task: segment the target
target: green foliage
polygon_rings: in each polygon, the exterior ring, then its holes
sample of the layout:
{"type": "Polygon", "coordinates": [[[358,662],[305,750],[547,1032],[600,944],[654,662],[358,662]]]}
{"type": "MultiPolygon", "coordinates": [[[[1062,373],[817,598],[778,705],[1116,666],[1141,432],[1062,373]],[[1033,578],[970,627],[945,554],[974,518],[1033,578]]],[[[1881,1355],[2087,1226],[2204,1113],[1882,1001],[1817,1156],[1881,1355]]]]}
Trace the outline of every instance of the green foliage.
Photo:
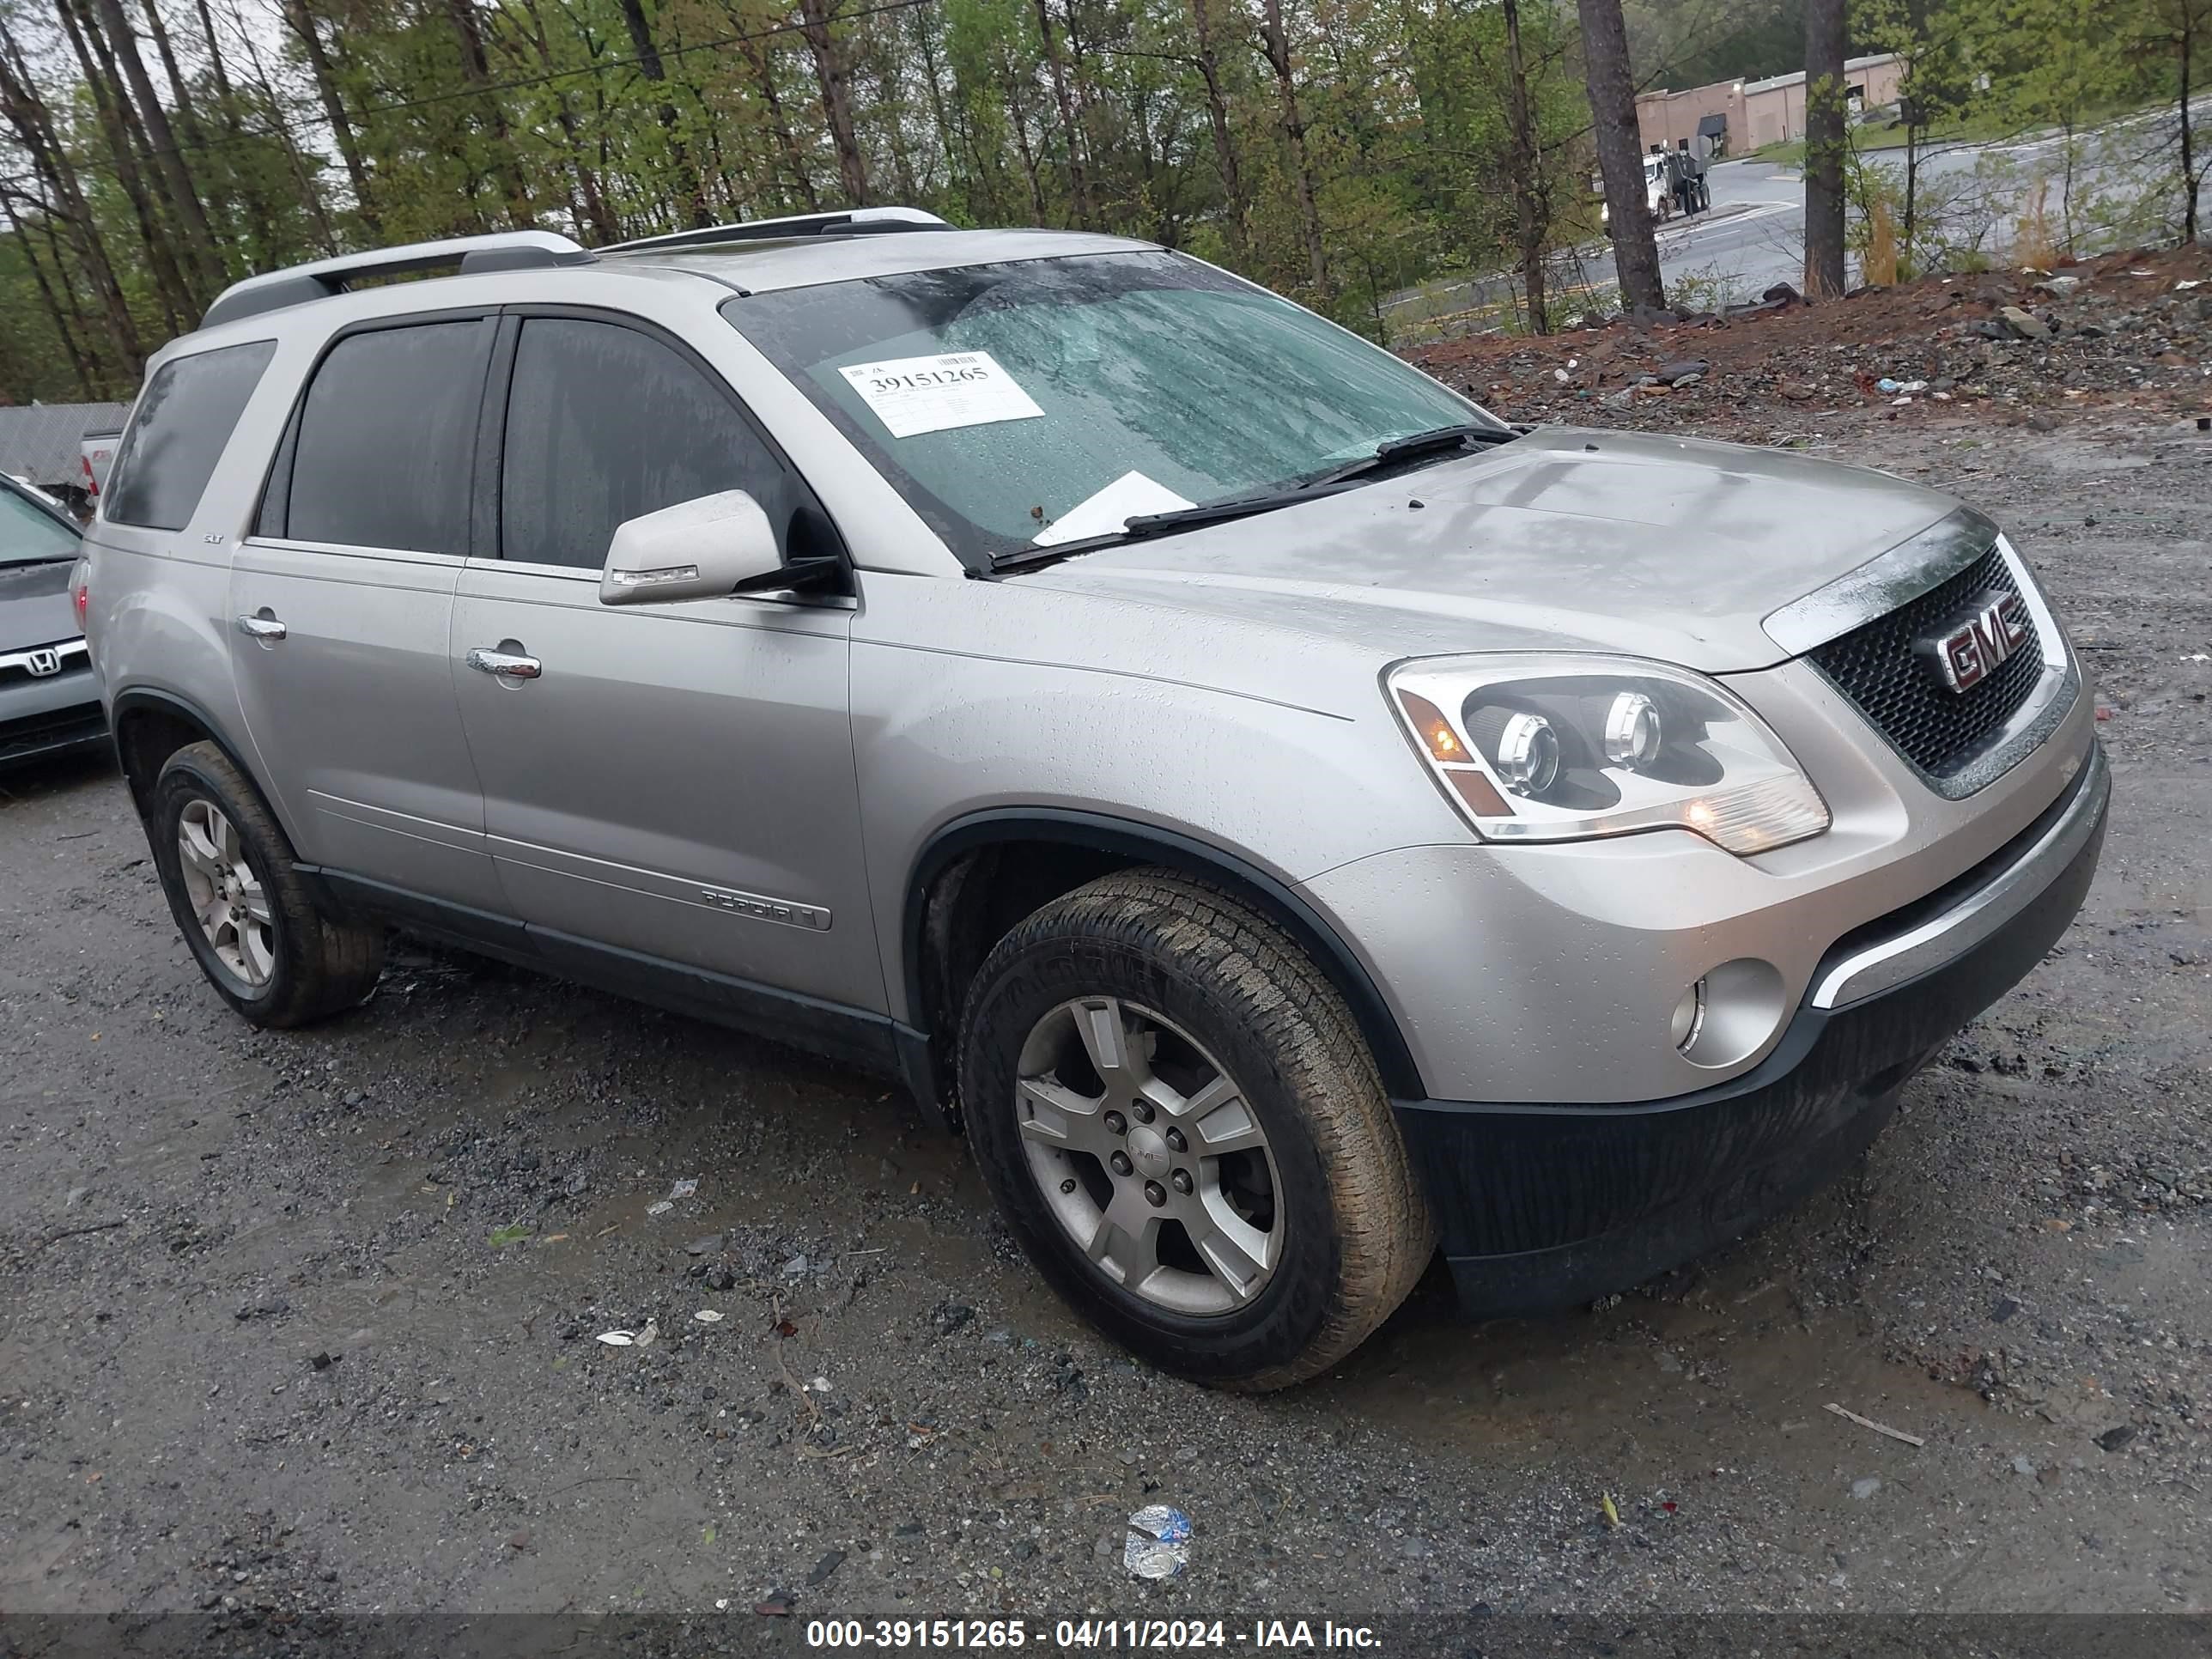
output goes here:
{"type": "MultiPolygon", "coordinates": [[[[1392,295],[1446,272],[1540,270],[1579,310],[1580,246],[1595,238],[1588,111],[1572,5],[1521,0],[1517,76],[1500,0],[1281,0],[1288,84],[1262,46],[1265,0],[125,0],[129,39],[109,40],[83,4],[67,9],[90,52],[80,58],[56,0],[0,0],[0,398],[128,395],[150,349],[194,320],[225,280],[348,248],[533,224],[599,243],[714,222],[842,206],[853,193],[929,208],[957,223],[1078,225],[1183,247],[1307,300],[1371,335],[1392,331],[1392,295]],[[143,58],[166,105],[151,112],[101,66],[125,45],[143,58]],[[175,155],[155,154],[149,116],[174,131],[175,155]],[[190,199],[171,193],[180,161],[190,199]]],[[[1858,0],[1850,27],[1854,50],[1897,50],[1911,60],[1909,149],[1935,133],[2046,126],[2081,135],[2111,109],[2173,100],[2184,49],[2212,65],[2212,0],[1858,0]]],[[[1804,0],[1626,0],[1639,77],[1685,86],[1725,75],[1781,73],[1802,63],[1804,0]]],[[[1980,245],[1932,223],[1916,185],[1906,258],[1919,264],[1980,245]]],[[[2058,188],[2053,214],[2088,223],[2092,205],[2058,188]]]]}

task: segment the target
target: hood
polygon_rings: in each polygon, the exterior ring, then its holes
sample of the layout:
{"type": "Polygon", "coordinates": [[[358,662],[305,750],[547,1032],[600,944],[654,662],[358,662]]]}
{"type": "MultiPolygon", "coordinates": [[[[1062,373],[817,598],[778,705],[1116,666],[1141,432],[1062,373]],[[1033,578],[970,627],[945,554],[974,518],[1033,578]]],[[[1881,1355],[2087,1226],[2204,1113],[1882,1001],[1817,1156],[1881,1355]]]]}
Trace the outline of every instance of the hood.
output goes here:
{"type": "Polygon", "coordinates": [[[1714,673],[1767,667],[1789,655],[1760,629],[1762,617],[1884,552],[1955,509],[1953,499],[1875,471],[1758,447],[1607,431],[1548,428],[1487,452],[1249,519],[1082,556],[1018,580],[1305,632],[1374,647],[1390,658],[1465,651],[1575,648],[1643,655],[1714,673]]]}
{"type": "Polygon", "coordinates": [[[81,632],[67,586],[74,561],[29,565],[0,566],[0,654],[76,638],[81,632]]]}

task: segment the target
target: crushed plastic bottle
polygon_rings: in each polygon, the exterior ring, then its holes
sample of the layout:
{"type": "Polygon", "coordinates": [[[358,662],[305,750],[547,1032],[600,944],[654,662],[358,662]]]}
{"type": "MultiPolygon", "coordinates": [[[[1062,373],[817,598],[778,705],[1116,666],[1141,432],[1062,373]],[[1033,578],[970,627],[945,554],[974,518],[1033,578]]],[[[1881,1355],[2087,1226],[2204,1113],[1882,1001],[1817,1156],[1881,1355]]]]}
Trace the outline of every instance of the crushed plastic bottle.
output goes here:
{"type": "Polygon", "coordinates": [[[1188,1545],[1192,1534],[1192,1523],[1185,1513],[1170,1506],[1155,1504],[1144,1507],[1130,1516],[1124,1540],[1123,1560],[1125,1568],[1133,1577],[1151,1581],[1178,1577],[1188,1565],[1188,1545]]]}

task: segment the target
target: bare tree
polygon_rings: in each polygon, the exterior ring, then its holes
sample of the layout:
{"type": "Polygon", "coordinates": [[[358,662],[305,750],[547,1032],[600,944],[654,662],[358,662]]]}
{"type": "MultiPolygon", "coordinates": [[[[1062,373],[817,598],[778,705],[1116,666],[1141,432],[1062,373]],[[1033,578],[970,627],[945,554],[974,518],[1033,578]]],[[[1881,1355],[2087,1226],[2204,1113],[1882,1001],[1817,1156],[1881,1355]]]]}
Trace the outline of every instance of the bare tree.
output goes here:
{"type": "Polygon", "coordinates": [[[76,58],[112,161],[116,179],[130,204],[163,315],[172,332],[182,331],[198,304],[173,251],[172,240],[156,214],[155,198],[138,163],[145,146],[142,134],[133,132],[131,113],[105,41],[89,16],[80,15],[70,0],[56,0],[57,15],[76,58]]]}
{"type": "Polygon", "coordinates": [[[100,23],[128,87],[128,97],[136,100],[156,167],[183,233],[185,258],[179,265],[196,268],[213,288],[220,288],[228,278],[179,142],[155,88],[138,47],[137,37],[118,0],[96,0],[100,23]]]}
{"type": "Polygon", "coordinates": [[[282,0],[281,13],[301,46],[316,85],[318,95],[354,190],[356,210],[364,228],[374,237],[381,233],[380,219],[372,195],[365,158],[354,126],[340,94],[335,67],[321,39],[308,0],[282,0]]]}
{"type": "Polygon", "coordinates": [[[1196,49],[1195,64],[1205,88],[1217,166],[1229,215],[1227,231],[1232,257],[1241,261],[1246,257],[1249,240],[1249,209],[1242,171],[1223,85],[1218,46],[1210,9],[1216,0],[1188,0],[1196,49]]]}
{"type": "Polygon", "coordinates": [[[27,153],[50,202],[58,204],[77,262],[89,275],[106,316],[106,337],[118,348],[126,375],[134,381],[143,372],[145,352],[114,263],[102,238],[70,154],[62,143],[51,112],[39,94],[30,65],[0,14],[0,112],[27,153]]]}
{"type": "Polygon", "coordinates": [[[1277,82],[1280,125],[1290,149],[1293,179],[1313,290],[1325,301],[1330,289],[1316,180],[1306,124],[1298,94],[1290,40],[1281,0],[1262,0],[1259,27],[1265,52],[1277,82]]]}
{"type": "Polygon", "coordinates": [[[1664,307],[1664,290],[1645,186],[1633,81],[1620,0],[1578,0],[1593,131],[1607,204],[1607,225],[1624,310],[1664,307]]]}
{"type": "Polygon", "coordinates": [[[1540,178],[1540,152],[1530,100],[1527,66],[1522,49],[1519,0],[1502,0],[1508,60],[1509,166],[1514,187],[1516,234],[1527,314],[1531,331],[1540,336],[1550,331],[1543,253],[1548,216],[1540,178]]]}
{"type": "Polygon", "coordinates": [[[800,0],[801,33],[811,53],[826,122],[838,157],[841,182],[849,206],[861,206],[868,202],[869,188],[865,157],[860,149],[852,107],[848,68],[841,46],[832,33],[830,0],[800,0]]]}
{"type": "Polygon", "coordinates": [[[1805,291],[1812,297],[1840,298],[1845,289],[1845,0],[1806,0],[1805,291]]]}
{"type": "Polygon", "coordinates": [[[1034,0],[1043,54],[1060,120],[1067,153],[1066,160],[1073,218],[1079,226],[1089,227],[1092,219],[1092,208],[1084,156],[1083,139],[1062,55],[1055,36],[1047,0],[1034,0]]]}
{"type": "Polygon", "coordinates": [[[665,89],[667,76],[654,35],[640,0],[619,0],[619,6],[642,75],[655,86],[655,116],[667,139],[684,214],[691,228],[704,228],[712,222],[700,179],[679,128],[679,114],[665,89]]]}

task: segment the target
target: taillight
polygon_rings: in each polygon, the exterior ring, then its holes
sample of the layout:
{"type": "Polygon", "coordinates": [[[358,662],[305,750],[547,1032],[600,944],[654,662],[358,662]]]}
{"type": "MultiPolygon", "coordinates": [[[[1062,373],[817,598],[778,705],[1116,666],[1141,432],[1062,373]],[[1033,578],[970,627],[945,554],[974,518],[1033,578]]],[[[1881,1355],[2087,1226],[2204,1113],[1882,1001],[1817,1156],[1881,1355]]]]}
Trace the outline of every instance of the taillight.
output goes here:
{"type": "Polygon", "coordinates": [[[89,571],[88,560],[80,557],[72,571],[70,583],[72,599],[80,631],[83,632],[88,612],[88,585],[89,571]]]}

